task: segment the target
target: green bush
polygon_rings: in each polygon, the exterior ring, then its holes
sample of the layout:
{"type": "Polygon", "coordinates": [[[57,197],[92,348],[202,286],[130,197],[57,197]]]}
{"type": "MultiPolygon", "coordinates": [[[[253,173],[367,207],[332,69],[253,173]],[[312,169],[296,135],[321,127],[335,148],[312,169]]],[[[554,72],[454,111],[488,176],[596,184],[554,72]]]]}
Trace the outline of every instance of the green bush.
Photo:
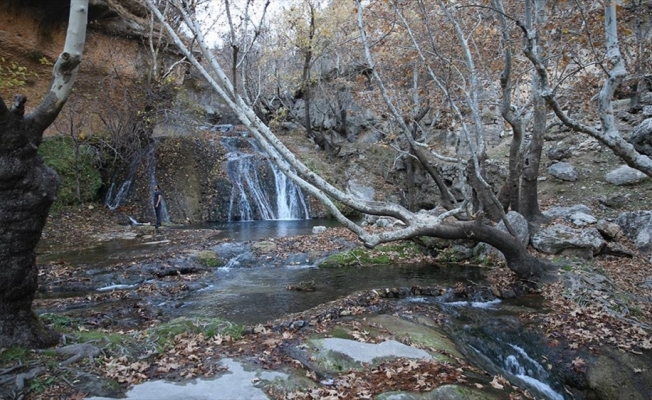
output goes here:
{"type": "Polygon", "coordinates": [[[44,140],[39,148],[39,152],[45,163],[56,171],[60,179],[60,185],[58,193],[58,199],[54,206],[56,208],[77,203],[75,169],[79,167],[80,191],[81,203],[94,201],[102,184],[101,176],[96,166],[97,157],[94,149],[90,146],[82,144],[79,149],[79,161],[77,166],[75,162],[75,145],[71,138],[59,136],[44,140]]]}

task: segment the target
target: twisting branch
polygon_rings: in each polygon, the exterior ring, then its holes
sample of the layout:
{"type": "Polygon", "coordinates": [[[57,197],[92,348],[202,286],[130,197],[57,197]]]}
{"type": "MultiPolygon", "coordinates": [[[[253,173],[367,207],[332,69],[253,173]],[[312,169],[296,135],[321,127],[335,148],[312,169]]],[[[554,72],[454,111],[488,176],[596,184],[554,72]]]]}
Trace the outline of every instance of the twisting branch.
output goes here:
{"type": "Polygon", "coordinates": [[[626,75],[625,65],[620,52],[617,32],[616,7],[613,2],[604,5],[605,19],[605,40],[607,55],[612,64],[598,97],[598,107],[602,130],[595,129],[576,120],[563,111],[555,96],[555,92],[551,89],[547,70],[542,61],[535,51],[535,40],[534,33],[521,24],[516,24],[523,30],[525,43],[523,49],[524,53],[533,65],[541,81],[542,96],[564,125],[575,131],[585,133],[593,137],[611,149],[614,153],[620,157],[630,166],[639,170],[652,178],[652,159],[636,151],[634,147],[621,136],[615,125],[613,107],[611,101],[615,90],[622,81],[626,75]]]}

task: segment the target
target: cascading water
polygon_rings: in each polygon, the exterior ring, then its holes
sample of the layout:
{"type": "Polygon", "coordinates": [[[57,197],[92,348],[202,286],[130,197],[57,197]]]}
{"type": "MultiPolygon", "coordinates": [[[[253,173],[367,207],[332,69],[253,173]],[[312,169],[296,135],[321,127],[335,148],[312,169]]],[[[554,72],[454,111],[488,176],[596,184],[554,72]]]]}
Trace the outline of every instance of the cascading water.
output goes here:
{"type": "Polygon", "coordinates": [[[446,326],[450,331],[452,337],[468,357],[490,373],[503,376],[520,387],[525,386],[534,394],[536,399],[563,400],[564,396],[560,391],[561,387],[556,380],[536,358],[541,358],[542,349],[545,347],[536,336],[528,336],[527,330],[520,326],[516,317],[498,306],[500,302],[493,301],[447,302],[442,302],[443,309],[450,313],[454,318],[449,319],[450,324],[446,326]],[[531,355],[539,353],[536,357],[531,355]]]}
{"type": "MultiPolygon", "coordinates": [[[[154,141],[150,144],[134,157],[128,169],[126,178],[119,186],[119,188],[115,194],[113,193],[117,185],[115,181],[112,182],[105,197],[105,205],[111,210],[117,209],[122,203],[126,199],[139,166],[143,162],[147,167],[147,175],[149,178],[149,186],[150,198],[153,199],[154,189],[156,185],[156,150],[157,142],[154,141]]],[[[163,196],[161,211],[162,222],[170,222],[170,218],[165,200],[163,196]]],[[[134,220],[136,224],[139,223],[134,220]]]]}
{"type": "Polygon", "coordinates": [[[233,186],[230,198],[229,213],[229,221],[239,220],[243,221],[260,220],[281,220],[306,219],[310,218],[310,213],[303,193],[267,156],[254,139],[242,136],[223,137],[221,143],[227,150],[227,171],[233,186]],[[246,148],[250,152],[244,152],[242,148],[246,148]]]}
{"type": "MultiPolygon", "coordinates": [[[[155,144],[151,146],[147,154],[147,172],[149,179],[150,200],[152,198],[152,211],[154,207],[153,203],[154,195],[155,188],[157,184],[156,181],[156,154],[155,150],[156,148],[155,144]]],[[[170,223],[170,218],[164,194],[161,201],[161,221],[170,223]]]]}

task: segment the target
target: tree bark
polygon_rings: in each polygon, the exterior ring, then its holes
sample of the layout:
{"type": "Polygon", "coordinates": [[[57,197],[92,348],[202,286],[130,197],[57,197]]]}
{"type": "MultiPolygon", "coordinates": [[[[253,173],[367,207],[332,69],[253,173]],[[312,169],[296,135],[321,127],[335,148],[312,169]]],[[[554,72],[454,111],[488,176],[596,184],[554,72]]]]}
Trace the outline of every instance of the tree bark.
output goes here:
{"type": "MultiPolygon", "coordinates": [[[[148,7],[155,13],[177,46],[197,69],[221,98],[238,116],[245,127],[259,143],[279,169],[305,191],[323,204],[343,226],[354,232],[367,247],[373,247],[379,244],[423,236],[429,236],[453,239],[469,239],[488,243],[503,252],[509,266],[522,279],[544,280],[555,267],[547,262],[530,255],[523,244],[513,235],[488,225],[479,214],[477,221],[462,221],[448,222],[448,218],[466,213],[467,205],[465,201],[457,208],[436,216],[425,213],[414,213],[397,203],[380,201],[365,201],[332,185],[301,162],[273,133],[256,115],[250,106],[240,97],[231,99],[232,83],[214,55],[206,45],[199,24],[186,13],[183,14],[184,20],[197,36],[197,43],[212,68],[210,73],[185,45],[175,30],[169,25],[152,0],[147,0],[148,7]],[[379,232],[367,230],[342,214],[334,202],[339,202],[365,214],[394,217],[405,223],[392,230],[379,232]]],[[[388,97],[376,70],[370,55],[369,47],[365,45],[365,50],[371,71],[378,83],[384,98],[388,97]]],[[[411,131],[390,100],[387,104],[397,118],[410,141],[411,131]]],[[[357,0],[358,20],[362,39],[365,43],[366,37],[362,23],[362,4],[357,0]]],[[[480,182],[486,188],[486,182],[480,182]]]]}
{"type": "Polygon", "coordinates": [[[515,237],[506,232],[478,221],[458,221],[430,227],[424,229],[423,233],[427,235],[447,239],[471,239],[486,243],[498,249],[505,257],[508,266],[520,279],[538,281],[550,281],[555,280],[555,272],[559,267],[544,259],[540,259],[529,254],[525,246],[515,237]]]}
{"type": "Polygon", "coordinates": [[[68,30],[64,50],[55,65],[50,91],[32,113],[24,115],[25,96],[19,96],[10,110],[0,98],[0,348],[16,345],[42,347],[57,344],[58,334],[45,328],[30,308],[37,288],[37,270],[34,250],[40,238],[51,205],[55,201],[59,182],[56,173],[44,164],[37,152],[45,129],[55,120],[70,94],[76,77],[85,41],[88,6],[88,0],[72,0],[68,30]]]}
{"type": "MultiPolygon", "coordinates": [[[[538,200],[538,182],[540,162],[543,146],[543,138],[546,127],[546,105],[542,95],[542,86],[541,81],[537,73],[533,71],[531,88],[534,111],[534,125],[532,131],[532,135],[528,150],[523,161],[523,169],[521,186],[520,213],[532,224],[538,225],[545,219],[539,207],[538,200]]],[[[540,29],[543,25],[543,10],[545,6],[545,0],[527,0],[526,4],[527,16],[527,25],[530,30],[533,26],[540,29]]],[[[541,52],[538,35],[535,34],[533,52],[538,56],[541,52]]]]}
{"type": "Polygon", "coordinates": [[[493,0],[493,5],[499,12],[498,17],[501,23],[503,44],[504,48],[504,67],[500,79],[503,96],[501,104],[501,113],[503,117],[512,127],[513,135],[512,141],[510,145],[509,162],[509,175],[506,188],[506,193],[502,193],[505,201],[503,206],[506,213],[511,206],[512,211],[520,212],[520,179],[522,170],[522,153],[521,149],[523,134],[523,125],[521,116],[516,114],[512,109],[512,93],[513,87],[511,70],[512,66],[512,59],[511,40],[502,2],[499,0],[493,0]]]}

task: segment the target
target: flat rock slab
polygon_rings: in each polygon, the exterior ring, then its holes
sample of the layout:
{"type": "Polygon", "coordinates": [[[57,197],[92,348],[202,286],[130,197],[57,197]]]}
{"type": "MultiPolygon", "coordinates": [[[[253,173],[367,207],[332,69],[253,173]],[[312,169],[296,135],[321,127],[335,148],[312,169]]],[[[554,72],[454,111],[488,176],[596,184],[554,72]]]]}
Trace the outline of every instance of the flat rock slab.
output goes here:
{"type": "Polygon", "coordinates": [[[432,359],[431,355],[426,351],[409,346],[393,340],[386,341],[376,344],[364,343],[352,340],[336,338],[314,339],[314,343],[322,349],[329,350],[347,355],[356,361],[364,363],[369,363],[376,359],[387,357],[407,358],[416,359],[432,359]]]}
{"type": "MultiPolygon", "coordinates": [[[[240,363],[231,359],[222,359],[222,363],[228,367],[228,371],[218,378],[204,379],[198,379],[183,383],[160,381],[149,381],[134,386],[126,394],[126,400],[207,400],[214,399],[245,400],[268,400],[269,398],[262,389],[258,387],[260,381],[272,381],[276,379],[287,379],[288,375],[276,372],[263,370],[246,371],[240,363]]],[[[92,397],[87,400],[113,400],[106,397],[92,397]]]]}

